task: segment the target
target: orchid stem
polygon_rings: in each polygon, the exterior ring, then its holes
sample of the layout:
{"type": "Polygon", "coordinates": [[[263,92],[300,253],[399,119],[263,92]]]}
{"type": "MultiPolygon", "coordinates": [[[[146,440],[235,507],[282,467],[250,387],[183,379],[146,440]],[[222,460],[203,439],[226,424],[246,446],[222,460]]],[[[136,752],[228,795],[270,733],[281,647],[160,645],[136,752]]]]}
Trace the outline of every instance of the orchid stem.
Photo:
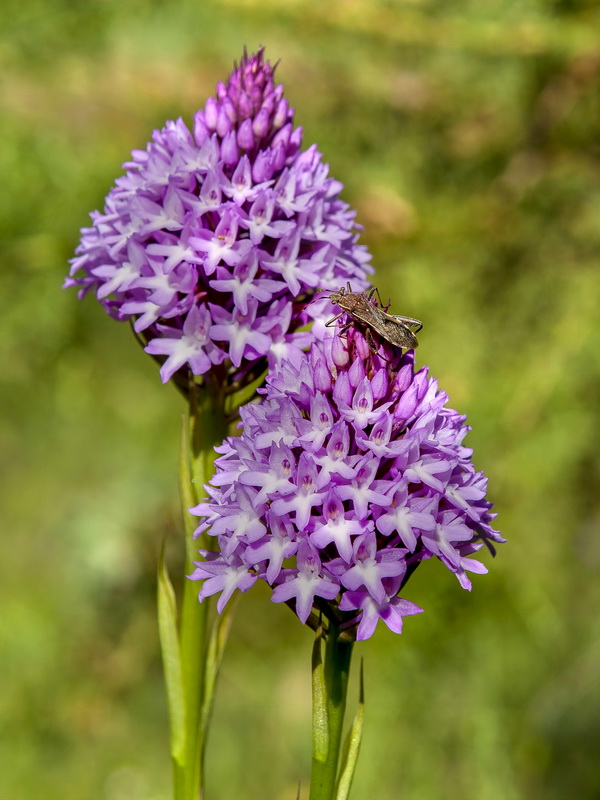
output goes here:
{"type": "Polygon", "coordinates": [[[343,636],[338,626],[330,620],[326,635],[322,630],[317,632],[317,640],[313,654],[313,754],[309,800],[334,800],[338,775],[340,753],[353,641],[343,636]],[[321,658],[321,638],[325,638],[325,659],[323,664],[321,658]]]}
{"type": "MultiPolygon", "coordinates": [[[[197,584],[186,578],[194,571],[194,562],[199,559],[197,546],[208,546],[210,542],[193,540],[193,531],[196,526],[195,518],[190,515],[188,509],[199,502],[203,494],[203,485],[212,477],[216,455],[213,445],[220,444],[228,432],[222,400],[205,388],[190,387],[189,412],[182,441],[181,495],[183,507],[186,555],[179,635],[181,658],[181,676],[184,705],[184,725],[182,758],[174,761],[174,800],[199,800],[203,795],[205,749],[209,722],[220,659],[211,654],[211,636],[218,636],[218,630],[211,631],[211,603],[209,598],[199,604],[197,584]]],[[[220,632],[223,646],[227,630],[220,632]]]]}

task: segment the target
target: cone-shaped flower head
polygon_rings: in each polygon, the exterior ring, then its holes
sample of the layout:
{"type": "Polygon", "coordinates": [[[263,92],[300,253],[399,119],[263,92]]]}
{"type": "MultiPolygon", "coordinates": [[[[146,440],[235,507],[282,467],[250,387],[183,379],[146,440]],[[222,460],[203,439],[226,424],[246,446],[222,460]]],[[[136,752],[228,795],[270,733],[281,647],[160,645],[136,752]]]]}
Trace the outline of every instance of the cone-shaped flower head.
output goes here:
{"type": "Polygon", "coordinates": [[[401,633],[403,617],[423,610],[397,595],[420,562],[434,556],[457,577],[463,588],[472,588],[466,572],[485,573],[485,566],[470,556],[486,543],[504,541],[491,526],[493,515],[485,494],[487,481],[471,462],[472,451],[461,444],[468,430],[463,416],[445,406],[448,399],[424,368],[414,373],[414,356],[383,344],[376,353],[358,330],[350,329],[344,337],[332,333],[311,346],[309,354],[295,353],[269,374],[262,402],[241,408],[242,436],[227,439],[219,449],[216,474],[207,490],[211,496],[192,511],[204,519],[196,533],[206,532],[218,539],[218,552],[200,551],[207,560],[199,562],[192,578],[203,581],[199,599],[221,591],[220,610],[236,587],[245,592],[260,577],[273,587],[272,601],[290,603],[303,623],[314,609],[335,617],[349,627],[357,626],[357,639],[370,638],[380,618],[391,630],[401,633]]]}
{"type": "Polygon", "coordinates": [[[293,126],[293,112],[283,95],[283,86],[274,84],[274,69],[260,51],[249,57],[246,52],[226,84],[218,84],[216,95],[195,116],[191,132],[180,118],[155,132],[145,150],[136,151],[106,198],[104,211],[92,213],[92,227],[83,229],[67,285],[79,287],[81,296],[91,289],[112,317],[131,321],[150,354],[161,357],[163,382],[183,367],[200,376],[221,365],[220,378],[240,378],[309,343],[308,337],[298,329],[322,312],[318,304],[307,305],[306,300],[318,287],[336,289],[350,281],[356,290],[366,288],[369,256],[364,246],[358,245],[353,211],[338,198],[342,185],[330,177],[316,146],[301,151],[302,130],[293,126]]]}

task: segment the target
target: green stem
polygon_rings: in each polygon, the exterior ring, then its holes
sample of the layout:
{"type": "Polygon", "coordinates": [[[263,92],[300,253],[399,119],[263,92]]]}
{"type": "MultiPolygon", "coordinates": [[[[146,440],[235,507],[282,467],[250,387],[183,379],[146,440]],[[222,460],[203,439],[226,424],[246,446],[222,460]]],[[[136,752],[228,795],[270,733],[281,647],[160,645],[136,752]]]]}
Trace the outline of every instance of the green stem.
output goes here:
{"type": "MultiPolygon", "coordinates": [[[[174,763],[174,800],[199,800],[203,793],[204,760],[208,718],[217,675],[207,676],[206,671],[210,634],[209,627],[211,603],[207,598],[202,604],[198,602],[198,586],[196,582],[184,579],[180,629],[181,666],[185,713],[183,761],[174,763]],[[211,697],[205,697],[205,686],[211,687],[211,697]]],[[[199,559],[197,551],[199,546],[208,546],[208,542],[193,541],[192,534],[197,522],[186,509],[197,504],[203,495],[203,485],[212,477],[216,455],[213,448],[228,434],[222,398],[210,391],[212,387],[206,387],[197,391],[192,390],[190,396],[187,444],[187,469],[182,469],[181,488],[186,544],[185,577],[194,571],[194,562],[199,559]]]]}
{"type": "Polygon", "coordinates": [[[313,656],[313,754],[309,800],[334,800],[335,796],[340,751],[353,642],[346,637],[335,623],[330,620],[326,636],[324,665],[320,657],[320,639],[322,632],[317,633],[317,643],[313,656]]]}

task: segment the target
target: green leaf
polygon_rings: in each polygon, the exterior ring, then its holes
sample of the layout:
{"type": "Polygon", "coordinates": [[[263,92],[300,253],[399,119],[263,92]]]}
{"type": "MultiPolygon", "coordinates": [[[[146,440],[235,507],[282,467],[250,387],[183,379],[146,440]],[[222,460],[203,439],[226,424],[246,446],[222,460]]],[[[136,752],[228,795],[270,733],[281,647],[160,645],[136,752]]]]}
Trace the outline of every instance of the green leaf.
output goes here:
{"type": "Polygon", "coordinates": [[[312,691],[313,713],[312,725],[313,747],[313,760],[322,764],[327,760],[329,745],[329,731],[327,706],[328,696],[322,654],[322,644],[324,636],[323,628],[318,626],[312,653],[312,691]]]}
{"type": "Polygon", "coordinates": [[[175,595],[167,570],[165,560],[165,548],[163,544],[159,558],[157,575],[158,593],[158,620],[160,641],[164,670],[171,734],[171,755],[176,762],[181,765],[184,758],[185,724],[185,710],[180,651],[177,624],[177,611],[175,595]]]}
{"type": "Polygon", "coordinates": [[[349,796],[358,758],[361,743],[364,719],[364,685],[363,662],[361,661],[360,677],[359,681],[359,701],[357,711],[351,727],[345,741],[342,759],[342,764],[335,797],[335,800],[347,800],[349,796]]]}

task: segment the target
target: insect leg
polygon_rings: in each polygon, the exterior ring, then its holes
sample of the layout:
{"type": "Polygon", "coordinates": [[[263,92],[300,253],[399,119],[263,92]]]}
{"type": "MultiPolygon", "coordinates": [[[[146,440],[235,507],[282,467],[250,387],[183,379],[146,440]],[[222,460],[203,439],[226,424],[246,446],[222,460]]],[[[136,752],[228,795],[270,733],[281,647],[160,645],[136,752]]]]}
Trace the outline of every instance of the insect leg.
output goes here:
{"type": "Polygon", "coordinates": [[[387,362],[390,363],[390,360],[383,355],[378,349],[372,333],[371,329],[367,327],[364,332],[364,336],[371,351],[375,355],[387,362]]]}
{"type": "Polygon", "coordinates": [[[405,327],[414,328],[416,333],[423,329],[423,323],[419,320],[399,315],[388,315],[388,318],[401,325],[405,327]]]}
{"type": "Polygon", "coordinates": [[[364,332],[365,339],[372,353],[375,354],[377,353],[377,349],[371,330],[367,327],[364,332]]]}
{"type": "Polygon", "coordinates": [[[332,318],[327,322],[325,324],[326,328],[327,327],[333,326],[331,325],[344,314],[347,312],[342,311],[337,315],[332,318]]]}
{"type": "Polygon", "coordinates": [[[338,331],[340,335],[346,331],[354,325],[354,320],[350,320],[349,322],[341,324],[340,326],[334,326],[330,323],[332,323],[340,317],[347,312],[342,312],[330,320],[326,325],[332,327],[338,327],[338,331]]]}
{"type": "Polygon", "coordinates": [[[386,305],[384,305],[379,291],[377,288],[377,295],[379,304],[384,312],[387,313],[389,308],[391,304],[391,299],[388,299],[388,301],[386,305]]]}
{"type": "Polygon", "coordinates": [[[414,319],[404,317],[406,318],[402,318],[404,324],[407,326],[415,329],[415,334],[422,330],[424,324],[419,320],[414,319]]]}

